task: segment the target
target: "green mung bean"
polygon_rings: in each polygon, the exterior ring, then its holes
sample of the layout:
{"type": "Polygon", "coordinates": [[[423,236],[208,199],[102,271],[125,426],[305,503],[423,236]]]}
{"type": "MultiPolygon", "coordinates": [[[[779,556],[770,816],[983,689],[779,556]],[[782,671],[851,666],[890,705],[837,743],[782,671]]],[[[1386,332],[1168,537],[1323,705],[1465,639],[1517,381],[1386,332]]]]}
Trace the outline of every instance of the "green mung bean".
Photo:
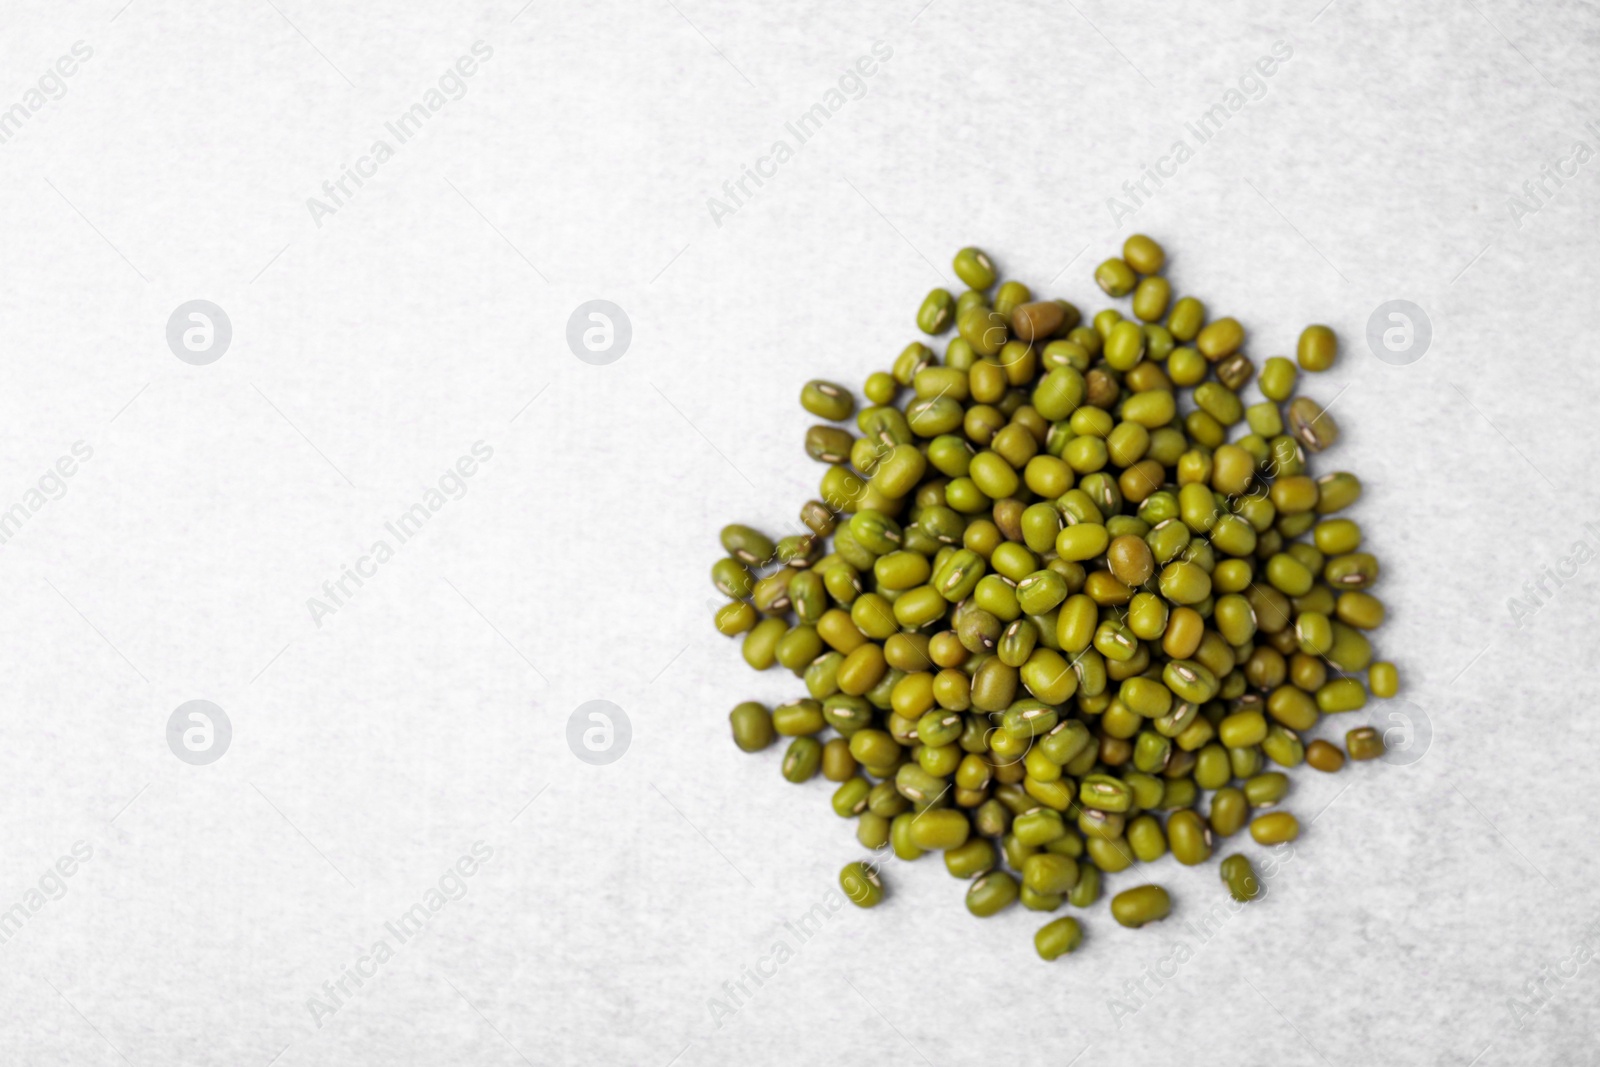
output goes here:
{"type": "Polygon", "coordinates": [[[916,324],[921,331],[930,335],[942,334],[949,328],[953,320],[955,307],[955,299],[949,291],[942,288],[935,288],[928,293],[917,313],[916,324]]]}
{"type": "Polygon", "coordinates": [[[1081,927],[1077,920],[1069,916],[1057,919],[1040,928],[1035,935],[1034,941],[1036,950],[1041,959],[1051,961],[1076,950],[1082,942],[1083,935],[1081,927]]]}
{"type": "Polygon", "coordinates": [[[1305,328],[1299,338],[1297,349],[1297,359],[1301,367],[1308,371],[1319,372],[1328,370],[1334,363],[1337,353],[1337,339],[1332,330],[1324,325],[1312,325],[1305,328]]]}
{"type": "Polygon", "coordinates": [[[884,893],[883,885],[876,869],[858,861],[846,865],[841,871],[839,878],[840,885],[846,896],[851,902],[862,908],[874,907],[882,901],[884,893]]]}
{"type": "Polygon", "coordinates": [[[1360,727],[1346,733],[1346,749],[1351,760],[1362,761],[1374,759],[1383,755],[1386,748],[1382,734],[1372,727],[1360,727]]]}
{"type": "Polygon", "coordinates": [[[1241,854],[1236,853],[1224,859],[1219,868],[1222,880],[1228,888],[1233,899],[1242,903],[1256,899],[1261,893],[1261,884],[1248,858],[1241,854]]]}
{"type": "Polygon", "coordinates": [[[1095,280],[1106,293],[1113,297],[1122,297],[1131,292],[1137,283],[1137,276],[1131,266],[1122,259],[1114,257],[1103,261],[1095,272],[1095,280]]]}
{"type": "Polygon", "coordinates": [[[966,894],[966,906],[974,916],[989,917],[1008,907],[1017,900],[1019,893],[1018,883],[1010,873],[1003,871],[991,871],[980,876],[973,881],[966,894]]]}
{"type": "Polygon", "coordinates": [[[1167,918],[1171,912],[1171,900],[1166,890],[1160,886],[1147,884],[1120,892],[1111,900],[1112,917],[1123,926],[1135,928],[1167,918]]]}
{"type": "Polygon", "coordinates": [[[993,264],[988,255],[978,248],[969,246],[957,252],[953,261],[954,272],[960,280],[974,290],[986,290],[992,286],[996,280],[996,274],[993,264]]]}

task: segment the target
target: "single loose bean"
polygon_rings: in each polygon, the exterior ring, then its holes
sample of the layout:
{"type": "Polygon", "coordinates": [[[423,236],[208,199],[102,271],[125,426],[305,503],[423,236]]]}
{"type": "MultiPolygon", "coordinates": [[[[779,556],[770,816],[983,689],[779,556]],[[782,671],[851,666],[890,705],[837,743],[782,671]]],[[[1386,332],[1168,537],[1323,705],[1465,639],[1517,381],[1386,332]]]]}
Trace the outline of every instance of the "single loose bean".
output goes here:
{"type": "Polygon", "coordinates": [[[876,870],[864,863],[858,861],[846,865],[842,868],[839,879],[840,885],[846,896],[851,902],[862,908],[872,908],[882,901],[884,893],[883,884],[876,870]]]}
{"type": "Polygon", "coordinates": [[[926,334],[935,335],[941,334],[948,330],[953,320],[956,299],[944,288],[935,288],[928,293],[917,313],[916,322],[919,329],[926,334]]]}
{"type": "Polygon", "coordinates": [[[1065,310],[1058,301],[1037,301],[1021,304],[1011,311],[1011,326],[1013,334],[1019,339],[1026,342],[1043,341],[1053,335],[1060,327],[1065,319],[1065,310]]]}
{"type": "Polygon", "coordinates": [[[715,623],[717,630],[726,636],[734,636],[746,632],[756,625],[758,614],[752,605],[741,600],[731,602],[718,610],[715,616],[715,623]]]}
{"type": "Polygon", "coordinates": [[[1352,760],[1362,761],[1374,759],[1383,755],[1386,748],[1382,734],[1372,727],[1360,727],[1347,732],[1345,740],[1346,750],[1352,760]]]}
{"type": "Polygon", "coordinates": [[[1259,380],[1259,385],[1263,394],[1270,400],[1281,403],[1289,399],[1295,388],[1298,373],[1294,363],[1283,357],[1272,357],[1264,364],[1259,380]]]}
{"type": "Polygon", "coordinates": [[[998,858],[994,845],[985,837],[970,837],[962,845],[945,851],[944,858],[947,869],[952,876],[965,879],[981,874],[994,868],[998,858]]]}
{"type": "Polygon", "coordinates": [[[1292,841],[1298,838],[1300,829],[1297,819],[1289,812],[1272,812],[1255,817],[1250,824],[1250,834],[1257,843],[1265,845],[1274,845],[1292,841]]]}
{"type": "Polygon", "coordinates": [[[1019,281],[1011,280],[1001,284],[994,297],[993,307],[1001,316],[1009,317],[1015,308],[1032,300],[1032,294],[1028,287],[1019,281]]]}
{"type": "Polygon", "coordinates": [[[831,382],[817,379],[807,382],[802,388],[801,403],[805,410],[818,417],[837,422],[848,418],[855,410],[854,398],[845,388],[831,382]]]}
{"type": "Polygon", "coordinates": [[[1260,743],[1267,735],[1268,725],[1264,716],[1258,711],[1242,711],[1225,717],[1218,726],[1219,737],[1224,745],[1230,747],[1244,747],[1260,743]]]}
{"type": "Polygon", "coordinates": [[[974,290],[988,290],[996,280],[996,272],[990,257],[979,248],[968,246],[957,252],[953,261],[954,272],[960,280],[974,290]]]}
{"type": "Polygon", "coordinates": [[[1325,325],[1312,325],[1305,328],[1299,339],[1297,349],[1297,359],[1300,366],[1307,371],[1319,372],[1328,370],[1335,361],[1337,353],[1337,340],[1332,330],[1325,325]]]}
{"type": "Polygon", "coordinates": [[[836,789],[831,802],[835,814],[843,818],[855,817],[866,811],[871,787],[865,778],[856,776],[847,780],[836,789]]]}
{"type": "Polygon", "coordinates": [[[1079,865],[1073,857],[1055,853],[1041,852],[1026,858],[1022,867],[1023,885],[1037,893],[1046,894],[1061,894],[1070,891],[1077,883],[1080,876],[1079,865]]]}
{"type": "Polygon", "coordinates": [[[1183,297],[1174,304],[1168,318],[1167,326],[1174,339],[1185,343],[1193,341],[1198,335],[1205,322],[1206,309],[1203,303],[1194,297],[1183,297]]]}
{"type": "Polygon", "coordinates": [[[743,655],[747,663],[755,670],[767,670],[776,660],[777,646],[782,637],[788,632],[788,624],[781,618],[767,618],[758,623],[746,633],[743,646],[743,655]]]}
{"type": "Polygon", "coordinates": [[[1145,234],[1132,234],[1125,240],[1123,250],[1123,260],[1134,270],[1141,274],[1152,275],[1160,271],[1165,263],[1165,252],[1160,244],[1145,234]]]}
{"type": "Polygon", "coordinates": [[[1165,919],[1171,912],[1171,900],[1166,890],[1160,886],[1147,884],[1126,890],[1117,894],[1111,902],[1111,909],[1114,920],[1125,927],[1136,928],[1165,919]]]}
{"type": "Polygon", "coordinates": [[[1258,774],[1251,774],[1246,779],[1244,790],[1246,798],[1252,806],[1261,807],[1273,805],[1286,795],[1288,787],[1288,778],[1280,772],[1266,772],[1258,774]]]}
{"type": "Polygon", "coordinates": [[[1221,878],[1235,901],[1246,902],[1256,899],[1261,893],[1261,884],[1247,857],[1236,853],[1224,859],[1219,868],[1221,878]]]}
{"type": "Polygon", "coordinates": [[[908,811],[891,817],[890,840],[891,847],[897,858],[907,861],[915,860],[925,853],[911,841],[910,830],[912,823],[916,816],[908,811]]]}
{"type": "Polygon", "coordinates": [[[748,526],[740,524],[730,524],[722,529],[720,537],[724,549],[731,556],[749,566],[759,566],[769,562],[775,551],[775,544],[769,537],[748,526]]]}
{"type": "Polygon", "coordinates": [[[782,764],[782,774],[785,779],[796,784],[804,782],[815,776],[820,767],[822,746],[815,738],[807,736],[794,738],[785,754],[782,764]]]}
{"type": "Polygon", "coordinates": [[[1087,775],[1080,783],[1078,799],[1083,806],[1102,812],[1121,813],[1129,811],[1133,805],[1132,790],[1124,780],[1104,774],[1087,775]]]}
{"type": "Polygon", "coordinates": [[[981,306],[968,307],[957,316],[957,328],[962,339],[968,343],[979,357],[987,358],[996,355],[1004,344],[1008,334],[1008,321],[997,310],[981,306]]]}
{"type": "Polygon", "coordinates": [[[1018,899],[1019,889],[1017,881],[1010,873],[1002,871],[990,871],[974,880],[966,893],[966,905],[969,912],[978,917],[989,917],[1008,907],[1018,899]]]}
{"type": "Polygon", "coordinates": [[[1200,331],[1196,339],[1196,347],[1207,360],[1215,362],[1237,351],[1244,339],[1243,327],[1232,316],[1210,322],[1200,331]]]}
{"type": "Polygon", "coordinates": [[[1036,950],[1041,959],[1051,961],[1075,951],[1081,944],[1083,937],[1081,926],[1076,919],[1069,916],[1056,919],[1042,927],[1036,933],[1034,939],[1036,950]]]}
{"type": "Polygon", "coordinates": [[[731,730],[736,744],[745,752],[755,752],[764,749],[772,744],[777,735],[773,725],[771,714],[765,706],[757,702],[749,701],[737,705],[729,714],[731,730]]]}
{"type": "Polygon", "coordinates": [[[1399,687],[1399,675],[1395,664],[1385,661],[1372,663],[1369,669],[1368,683],[1373,695],[1383,698],[1395,697],[1399,687]]]}
{"type": "Polygon", "coordinates": [[[1231,836],[1243,828],[1250,815],[1249,803],[1243,791],[1231,786],[1217,790],[1213,797],[1208,822],[1210,828],[1215,835],[1225,837],[1231,836]]]}
{"type": "Polygon", "coordinates": [[[749,597],[753,593],[754,579],[747,566],[737,559],[725,557],[716,561],[711,568],[711,574],[713,585],[726,596],[734,598],[749,597]]]}
{"type": "Polygon", "coordinates": [[[1095,272],[1095,280],[1106,293],[1113,297],[1122,297],[1131,292],[1137,282],[1137,275],[1131,266],[1122,259],[1113,257],[1102,262],[1095,272]]]}
{"type": "Polygon", "coordinates": [[[858,763],[850,753],[848,741],[842,737],[834,737],[824,743],[821,759],[821,770],[824,778],[833,782],[846,782],[855,776],[858,768],[858,763]]]}
{"type": "Polygon", "coordinates": [[[1375,628],[1383,622],[1386,610],[1380,600],[1366,593],[1355,591],[1348,591],[1339,594],[1336,604],[1336,613],[1339,620],[1352,627],[1365,630],[1375,628]]]}
{"type": "Polygon", "coordinates": [[[925,851],[946,850],[959,847],[967,841],[970,831],[970,824],[966,816],[958,811],[947,809],[930,809],[925,811],[913,822],[910,833],[912,843],[925,851]]]}
{"type": "Polygon", "coordinates": [[[772,724],[778,735],[791,737],[816,734],[822,731],[827,724],[822,712],[822,705],[816,700],[806,699],[783,705],[773,710],[771,717],[772,724]]]}
{"type": "Polygon", "coordinates": [[[1367,695],[1359,680],[1352,678],[1341,678],[1326,683],[1316,690],[1316,699],[1320,710],[1325,713],[1334,713],[1358,710],[1366,705],[1367,695]]]}
{"type": "Polygon", "coordinates": [[[1302,396],[1295,399],[1289,404],[1286,422],[1290,432],[1305,448],[1312,452],[1321,452],[1335,443],[1339,435],[1339,426],[1315,400],[1302,396]]]}
{"type": "Polygon", "coordinates": [[[1152,275],[1141,279],[1135,289],[1133,296],[1133,310],[1136,316],[1145,323],[1153,323],[1159,321],[1166,312],[1171,296],[1171,285],[1164,277],[1152,275]]]}
{"type": "Polygon", "coordinates": [[[1334,745],[1318,738],[1305,747],[1305,762],[1318,770],[1329,773],[1335,773],[1343,767],[1346,756],[1334,745]]]}
{"type": "Polygon", "coordinates": [[[1187,809],[1176,812],[1167,820],[1166,833],[1173,856],[1184,865],[1196,865],[1208,859],[1211,853],[1211,835],[1209,827],[1197,812],[1187,809]]]}

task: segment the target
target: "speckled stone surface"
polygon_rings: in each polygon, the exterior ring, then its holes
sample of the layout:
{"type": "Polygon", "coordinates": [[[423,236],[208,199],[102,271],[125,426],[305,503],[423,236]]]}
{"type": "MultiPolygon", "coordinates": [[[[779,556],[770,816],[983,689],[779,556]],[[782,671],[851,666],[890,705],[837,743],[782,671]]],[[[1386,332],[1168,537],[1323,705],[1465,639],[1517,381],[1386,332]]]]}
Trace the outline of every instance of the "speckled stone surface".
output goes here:
{"type": "MultiPolygon", "coordinates": [[[[1600,192],[1600,17],[1581,3],[926,3],[810,4],[214,3],[11,4],[0,17],[0,182],[8,207],[0,270],[0,578],[0,999],[0,1063],[46,1065],[931,1063],[1564,1065],[1596,1062],[1600,849],[1595,840],[1597,445],[1593,330],[1600,192]],[[819,782],[785,784],[777,750],[746,757],[726,737],[733,703],[798,695],[794,679],[752,675],[709,623],[717,527],[735,518],[781,531],[816,488],[797,391],[813,375],[856,385],[914,338],[914,310],[963,244],[987,247],[1007,276],[1098,309],[1091,269],[1137,229],[1166,243],[1174,288],[1244,322],[1254,358],[1288,353],[1306,322],[1328,322],[1342,339],[1339,365],[1303,388],[1332,407],[1344,439],[1317,467],[1358,471],[1368,488],[1355,513],[1384,564],[1381,651],[1402,669],[1403,699],[1370,707],[1403,758],[1296,778],[1287,805],[1307,827],[1257,905],[1233,911],[1214,867],[1149,869],[1175,897],[1170,921],[1130,932],[1090,909],[1081,950],[1046,966],[1032,952],[1037,913],[974,920],[938,859],[886,866],[887,901],[870,914],[840,903],[834,878],[861,851],[819,782]],[[194,699],[223,708],[231,731],[221,759],[186,763],[167,742],[175,709],[194,699]]],[[[208,752],[203,722],[181,718],[176,750],[208,752]]]]}

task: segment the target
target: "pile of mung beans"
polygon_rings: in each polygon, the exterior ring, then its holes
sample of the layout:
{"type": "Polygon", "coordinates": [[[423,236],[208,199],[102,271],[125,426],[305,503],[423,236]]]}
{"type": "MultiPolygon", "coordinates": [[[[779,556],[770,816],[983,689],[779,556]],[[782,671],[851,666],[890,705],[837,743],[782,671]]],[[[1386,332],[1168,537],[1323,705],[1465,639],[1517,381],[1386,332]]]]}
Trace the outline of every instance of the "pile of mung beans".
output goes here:
{"type": "MultiPolygon", "coordinates": [[[[712,582],[730,600],[714,616],[722,634],[742,637],[744,660],[758,671],[780,665],[801,679],[806,695],[774,708],[745,701],[729,714],[734,743],[752,753],[787,738],[781,774],[797,784],[821,774],[835,784],[834,813],[855,820],[861,845],[909,861],[937,849],[975,916],[990,916],[1016,903],[1041,912],[1094,904],[1105,876],[1171,854],[1185,866],[1206,862],[1219,842],[1245,829],[1264,846],[1293,841],[1301,831],[1295,815],[1275,808],[1290,788],[1285,772],[1304,763],[1324,773],[1383,755],[1383,737],[1368,726],[1348,731],[1344,746],[1301,738],[1326,714],[1353,712],[1399,688],[1394,664],[1375,661],[1367,633],[1384,621],[1384,605],[1368,592],[1379,573],[1356,522],[1339,516],[1363,490],[1353,473],[1310,474],[1307,460],[1338,441],[1338,425],[1313,398],[1296,395],[1297,365],[1275,355],[1256,372],[1241,324],[1188,295],[1174,301],[1160,244],[1138,234],[1094,272],[1109,297],[1131,297],[1131,319],[1110,308],[1088,319],[1068,300],[1038,299],[1019,281],[1000,283],[986,253],[965,247],[953,261],[966,292],[931,291],[915,317],[928,339],[954,332],[941,356],[920,340],[863,382],[864,406],[844,387],[819,379],[802,387],[801,406],[823,422],[805,431],[805,451],[824,467],[818,497],[800,508],[801,531],[775,540],[744,524],[726,526],[712,582]],[[1253,377],[1262,401],[1240,398],[1253,377]]],[[[1115,921],[1133,928],[1168,917],[1172,901],[1159,884],[1117,892],[1109,906],[1115,921]]],[[[1298,367],[1321,372],[1334,363],[1338,341],[1328,326],[1309,325],[1298,339],[1298,367]]],[[[840,885],[854,903],[871,908],[884,897],[878,863],[847,864],[840,885]]],[[[1073,951],[1083,939],[1077,919],[1062,916],[1039,929],[1034,945],[1045,960],[1073,951]]],[[[1220,863],[1223,884],[1237,902],[1256,898],[1262,887],[1247,857],[1235,852],[1220,863]]]]}

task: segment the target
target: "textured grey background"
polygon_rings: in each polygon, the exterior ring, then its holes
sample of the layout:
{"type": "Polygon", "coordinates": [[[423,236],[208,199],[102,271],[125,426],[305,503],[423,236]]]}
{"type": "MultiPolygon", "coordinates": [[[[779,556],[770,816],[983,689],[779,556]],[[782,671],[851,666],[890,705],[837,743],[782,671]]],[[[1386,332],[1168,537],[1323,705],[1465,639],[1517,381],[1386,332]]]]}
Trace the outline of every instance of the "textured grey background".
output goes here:
{"type": "Polygon", "coordinates": [[[94,54],[0,149],[7,227],[0,253],[0,510],[18,502],[78,440],[94,454],[0,550],[0,910],[20,904],[77,841],[93,855],[0,946],[0,1063],[56,1064],[829,1063],[850,1057],[917,1063],[1502,1064],[1596,1063],[1600,965],[1573,957],[1596,923],[1594,569],[1583,567],[1518,628],[1506,604],[1585,536],[1598,547],[1593,326],[1600,163],[1589,158],[1537,212],[1514,220],[1509,198],[1595,136],[1600,15],[1582,3],[1109,2],[774,4],[701,0],[570,5],[110,1],[5,4],[0,110],[18,102],[77,40],[94,54]],[[737,699],[794,696],[796,681],[751,675],[707,620],[716,527],[735,517],[779,529],[816,487],[795,394],[812,374],[856,384],[913,338],[912,311],[963,243],[985,245],[1011,276],[1097,307],[1089,271],[1136,227],[1168,243],[1175,287],[1245,321],[1256,358],[1287,351],[1304,322],[1328,321],[1345,340],[1341,364],[1306,389],[1334,405],[1346,437],[1322,469],[1353,468],[1368,482],[1358,514],[1385,563],[1383,652],[1401,664],[1412,719],[1433,733],[1416,763],[1297,775],[1289,807],[1311,824],[1268,895],[1199,947],[1181,924],[1221,898],[1214,868],[1153,870],[1179,901],[1174,921],[1135,934],[1092,912],[1082,952],[1048,967],[1033,957],[1031,912],[974,921],[938,860],[887,867],[891,900],[872,914],[843,909],[803,946],[785,926],[826,900],[855,839],[826,809],[827,786],[782,783],[777,751],[746,758],[727,742],[725,713],[737,699]],[[454,99],[319,228],[305,204],[480,39],[494,50],[454,99]],[[480,439],[493,459],[336,614],[314,625],[306,605],[480,439]],[[1106,203],[1281,40],[1294,56],[1131,220],[1114,221],[1106,203]],[[893,56],[751,200],[716,224],[706,206],[879,40],[893,56]],[[307,1007],[480,840],[493,856],[320,1028],[307,1007]],[[1436,336],[1413,366],[1380,363],[1361,340],[1374,307],[1400,297],[1424,307],[1436,336]],[[214,700],[231,717],[232,747],[209,767],[181,763],[166,746],[167,717],[190,699],[214,700]],[[232,320],[232,347],[209,367],[180,362],[165,345],[168,315],[190,299],[213,300],[232,320]],[[596,297],[626,309],[633,344],[616,363],[591,367],[567,351],[568,314],[596,297]],[[633,739],[620,760],[591,767],[567,749],[567,716],[596,698],[625,709],[633,739]],[[798,951],[757,989],[745,976],[782,939],[798,951]],[[753,991],[733,1017],[715,1020],[708,1002],[742,979],[753,991]],[[1125,985],[1149,968],[1176,975],[1136,1001],[1125,985]]]}

